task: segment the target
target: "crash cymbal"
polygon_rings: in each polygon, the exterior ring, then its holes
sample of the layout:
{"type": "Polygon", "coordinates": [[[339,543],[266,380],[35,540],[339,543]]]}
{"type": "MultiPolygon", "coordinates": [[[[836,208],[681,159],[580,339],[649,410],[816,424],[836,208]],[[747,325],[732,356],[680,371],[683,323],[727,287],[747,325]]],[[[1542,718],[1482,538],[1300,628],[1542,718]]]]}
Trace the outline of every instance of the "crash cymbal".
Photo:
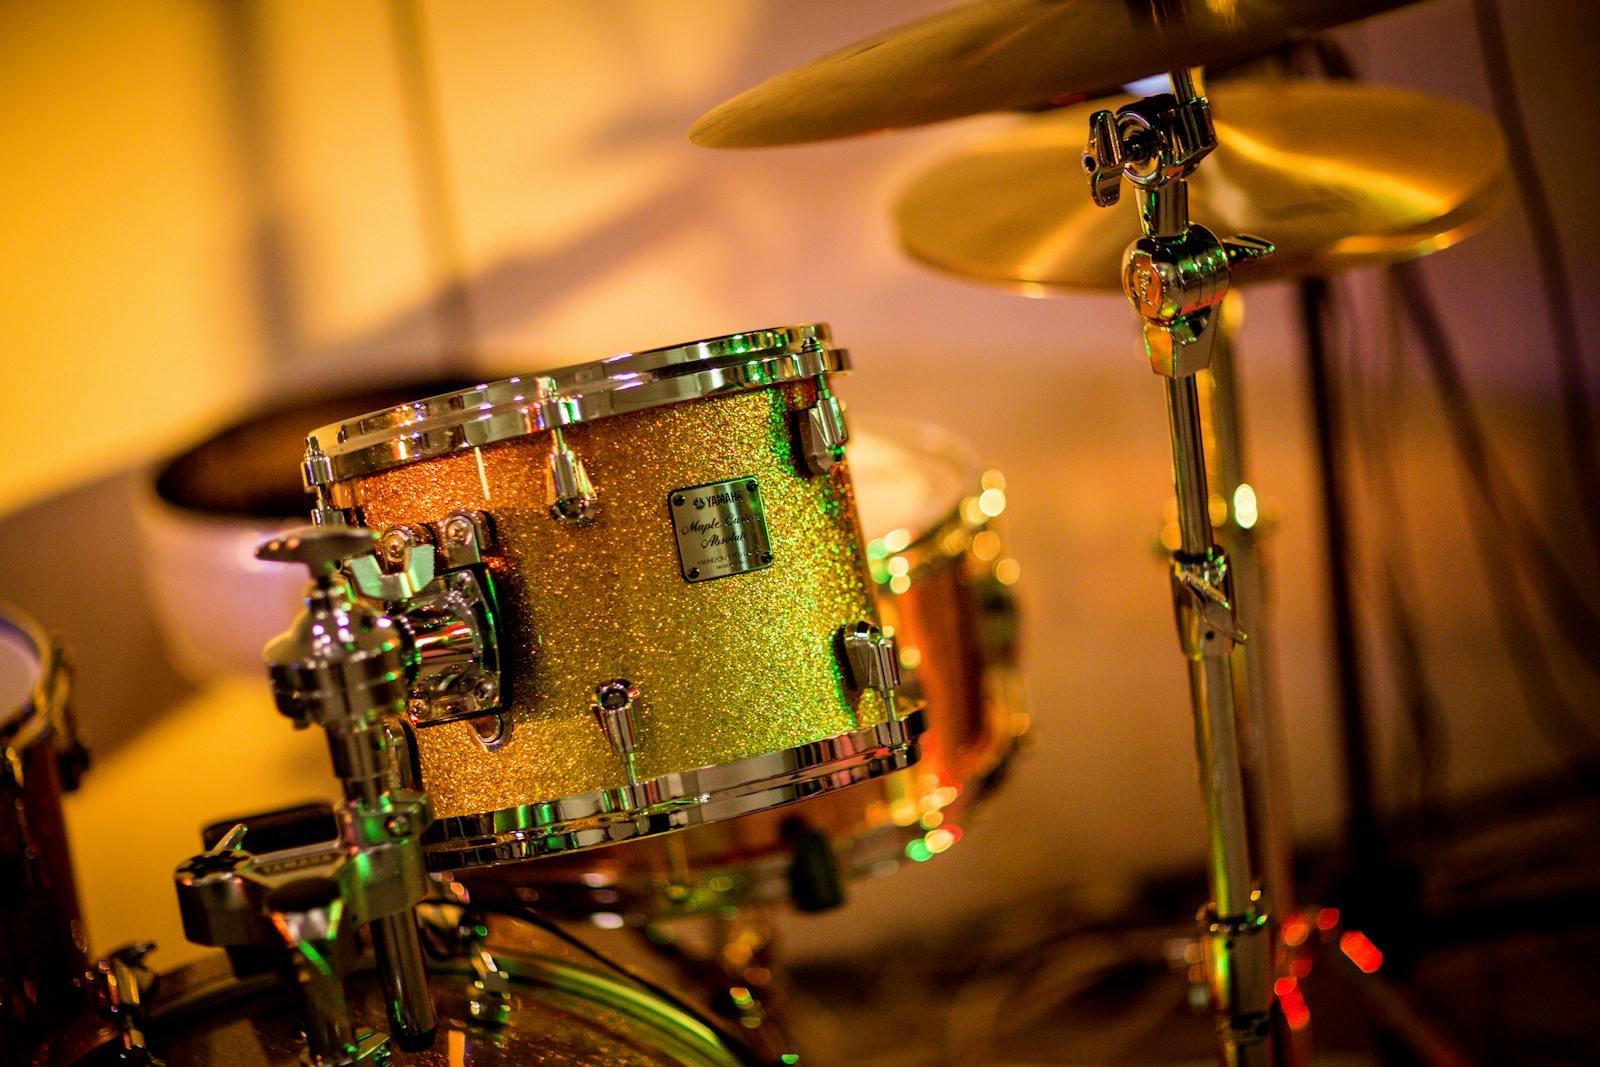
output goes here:
{"type": "MultiPolygon", "coordinates": [[[[1220,236],[1249,232],[1272,241],[1278,251],[1236,276],[1251,281],[1328,273],[1347,266],[1404,259],[1446,248],[1473,232],[1502,205],[1508,180],[1505,144],[1494,120],[1468,106],[1428,94],[1352,83],[1255,81],[1216,86],[1210,94],[1219,145],[1190,178],[1190,216],[1220,236]]],[[[965,277],[1002,284],[1094,289],[1119,287],[1125,248],[1140,232],[1134,191],[1125,187],[1119,204],[1107,210],[1092,205],[1081,163],[1091,106],[1079,106],[1036,118],[925,171],[903,192],[895,211],[901,244],[914,258],[965,277]]]]}
{"type": "Polygon", "coordinates": [[[976,0],[883,33],[779,75],[710,111],[694,124],[690,139],[707,147],[753,147],[831,139],[990,112],[1071,101],[1179,67],[1214,64],[1263,51],[1295,37],[1401,6],[1410,0],[976,0]]]}

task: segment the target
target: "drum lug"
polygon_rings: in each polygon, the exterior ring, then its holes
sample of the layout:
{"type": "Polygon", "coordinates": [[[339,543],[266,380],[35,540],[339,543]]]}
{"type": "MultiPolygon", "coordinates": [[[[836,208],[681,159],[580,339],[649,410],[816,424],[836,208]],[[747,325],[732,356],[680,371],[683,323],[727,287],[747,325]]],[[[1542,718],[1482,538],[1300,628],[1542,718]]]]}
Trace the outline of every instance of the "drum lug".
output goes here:
{"type": "Polygon", "coordinates": [[[604,731],[614,753],[623,760],[629,784],[636,784],[635,751],[637,744],[637,724],[633,706],[639,695],[639,689],[628,680],[618,678],[597,685],[591,710],[604,731]]]}
{"type": "Polygon", "coordinates": [[[552,429],[553,446],[547,461],[547,503],[552,517],[566,524],[583,526],[594,522],[598,509],[598,495],[578,454],[567,445],[560,429],[552,429]]]}
{"type": "Polygon", "coordinates": [[[894,705],[893,695],[900,683],[896,642],[878,626],[868,621],[862,620],[842,626],[836,636],[836,646],[848,687],[858,690],[874,690],[883,694],[890,705],[892,716],[894,705]]]}
{"type": "Polygon", "coordinates": [[[800,472],[806,476],[819,476],[828,473],[843,458],[845,445],[849,436],[841,404],[828,388],[825,381],[819,378],[817,382],[817,398],[813,405],[793,413],[792,417],[800,472]]]}

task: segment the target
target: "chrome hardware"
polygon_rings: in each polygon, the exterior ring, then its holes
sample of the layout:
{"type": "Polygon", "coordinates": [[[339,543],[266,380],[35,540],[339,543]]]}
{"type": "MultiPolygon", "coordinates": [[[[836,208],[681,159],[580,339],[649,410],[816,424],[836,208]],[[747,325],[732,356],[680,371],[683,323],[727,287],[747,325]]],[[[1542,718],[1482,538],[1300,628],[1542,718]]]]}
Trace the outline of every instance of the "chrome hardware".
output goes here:
{"type": "Polygon", "coordinates": [[[388,748],[392,718],[405,705],[407,676],[421,659],[408,630],[351,598],[334,579],[341,561],[372,550],[379,540],[371,530],[322,525],[270,540],[258,549],[259,558],[308,565],[314,580],[304,611],[265,651],[279,709],[303,726],[314,723],[326,729],[334,766],[346,799],[336,810],[339,835],[329,842],[256,855],[247,850],[245,826],[234,827],[209,851],[182,863],[174,874],[186,936],[202,945],[282,945],[295,960],[305,1002],[311,1062],[343,1065],[386,1055],[383,1037],[355,1035],[336,966],[359,926],[369,927],[394,1039],[402,1048],[424,1047],[432,1041],[435,1022],[413,910],[430,888],[420,838],[433,819],[428,794],[397,787],[397,756],[388,748]]]}
{"type": "Polygon", "coordinates": [[[1270,913],[1259,890],[1251,894],[1248,907],[1241,915],[1219,916],[1212,906],[1201,909],[1197,921],[1211,1002],[1220,1007],[1218,1026],[1226,1026],[1225,1040],[1245,1044],[1262,1041],[1268,1036],[1270,1014],[1255,991],[1271,982],[1271,974],[1258,973],[1264,960],[1270,959],[1270,948],[1263,952],[1257,939],[1265,940],[1270,913]],[[1241,951],[1241,941],[1250,942],[1250,951],[1241,951]]]}
{"type": "Polygon", "coordinates": [[[1274,250],[1269,242],[1245,235],[1220,240],[1205,228],[1189,224],[1185,178],[1216,145],[1215,132],[1206,98],[1186,91],[1184,101],[1168,93],[1128,103],[1115,112],[1099,111],[1091,115],[1089,140],[1083,159],[1094,203],[1104,207],[1118,202],[1123,177],[1138,188],[1144,235],[1129,246],[1122,280],[1124,291],[1142,317],[1146,347],[1154,371],[1168,377],[1185,377],[1207,367],[1216,328],[1215,310],[1228,290],[1231,266],[1262,258],[1274,250]]]}
{"type": "Polygon", "coordinates": [[[627,679],[614,679],[597,685],[591,710],[604,731],[614,753],[624,760],[628,782],[632,785],[636,783],[635,766],[635,750],[637,746],[637,724],[632,704],[639,698],[639,690],[627,679]]]}
{"type": "Polygon", "coordinates": [[[116,950],[95,964],[91,976],[98,1010],[107,1020],[117,1025],[121,1047],[118,1061],[131,1067],[160,1067],[162,1062],[148,1050],[143,1029],[143,999],[154,985],[155,975],[143,962],[157,948],[153,942],[142,942],[116,950]]]}
{"type": "Polygon", "coordinates": [[[447,568],[460,568],[481,563],[485,555],[492,551],[494,542],[492,528],[489,518],[484,512],[464,510],[452,513],[436,525],[438,548],[447,568]]]}
{"type": "Polygon", "coordinates": [[[897,649],[893,638],[888,636],[876,624],[863,620],[840,627],[836,640],[848,687],[859,690],[875,690],[882,693],[888,705],[891,718],[897,717],[894,695],[900,684],[897,649]]]}
{"type": "Polygon", "coordinates": [[[1232,647],[1245,639],[1235,623],[1225,554],[1213,542],[1196,374],[1209,364],[1233,267],[1271,254],[1271,244],[1253,237],[1218,240],[1210,231],[1190,223],[1186,178],[1217,143],[1208,105],[1186,67],[1169,71],[1173,91],[1092,115],[1085,161],[1093,201],[1103,206],[1116,202],[1117,184],[1124,176],[1137,188],[1142,235],[1127,248],[1122,282],[1126,294],[1139,314],[1152,369],[1165,378],[1173,476],[1178,506],[1179,547],[1172,557],[1172,587],[1181,648],[1189,664],[1191,706],[1208,832],[1209,921],[1203,923],[1212,980],[1211,997],[1221,1060],[1230,1063],[1272,1062],[1268,1024],[1272,995],[1272,947],[1268,938],[1240,937],[1233,917],[1258,901],[1236,720],[1232,647]]]}
{"type": "Polygon", "coordinates": [[[555,377],[545,376],[536,379],[537,392],[544,406],[541,410],[541,425],[547,425],[551,436],[551,448],[546,467],[546,502],[552,517],[564,523],[580,526],[592,523],[598,511],[598,495],[579,456],[565,441],[563,426],[573,419],[573,406],[565,401],[555,377]]]}
{"type": "Polygon", "coordinates": [[[1181,645],[1189,658],[1226,656],[1235,644],[1244,644],[1248,637],[1237,626],[1231,597],[1227,558],[1221,549],[1214,549],[1208,558],[1197,560],[1174,557],[1171,566],[1174,595],[1181,645]]]}
{"type": "Polygon", "coordinates": [[[716,822],[843,788],[915,765],[919,755],[918,740],[927,725],[921,708],[912,707],[900,718],[787,749],[721,764],[670,773],[629,784],[480,813],[441,818],[427,850],[430,868],[441,871],[568,853],[576,848],[630,841],[691,826],[716,822]]]}
{"type": "Polygon", "coordinates": [[[802,473],[808,476],[817,476],[828,473],[843,457],[844,446],[848,441],[848,430],[844,419],[842,405],[829,389],[824,378],[819,377],[816,382],[817,396],[815,403],[809,407],[795,412],[791,417],[794,424],[798,458],[802,473]]]}
{"type": "Polygon", "coordinates": [[[834,343],[825,324],[809,324],[759,329],[662,348],[627,353],[551,371],[544,376],[505,379],[379,411],[316,429],[308,436],[304,475],[308,488],[339,483],[415,461],[480,448],[493,443],[702,398],[760,389],[849,370],[848,352],[834,343]]]}
{"type": "Polygon", "coordinates": [[[488,576],[475,569],[493,545],[492,524],[483,512],[457,511],[437,523],[387,527],[378,538],[378,554],[366,553],[351,558],[345,566],[357,591],[390,607],[388,615],[405,637],[408,684],[405,710],[414,723],[425,725],[481,715],[497,710],[504,703],[498,636],[494,623],[493,589],[488,576]]]}
{"type": "Polygon", "coordinates": [[[598,511],[598,496],[579,456],[567,446],[560,429],[552,429],[552,449],[547,460],[547,502],[551,515],[559,521],[575,525],[587,525],[593,521],[598,511]]]}
{"type": "Polygon", "coordinates": [[[413,524],[403,524],[386,528],[380,535],[378,546],[378,557],[383,564],[392,570],[401,569],[408,563],[414,549],[424,546],[431,546],[433,542],[432,533],[424,527],[413,524]]]}
{"type": "Polygon", "coordinates": [[[390,615],[407,636],[412,674],[406,702],[407,715],[419,726],[481,715],[501,707],[500,660],[490,600],[480,576],[470,568],[444,572],[413,597],[392,609],[390,615]]]}

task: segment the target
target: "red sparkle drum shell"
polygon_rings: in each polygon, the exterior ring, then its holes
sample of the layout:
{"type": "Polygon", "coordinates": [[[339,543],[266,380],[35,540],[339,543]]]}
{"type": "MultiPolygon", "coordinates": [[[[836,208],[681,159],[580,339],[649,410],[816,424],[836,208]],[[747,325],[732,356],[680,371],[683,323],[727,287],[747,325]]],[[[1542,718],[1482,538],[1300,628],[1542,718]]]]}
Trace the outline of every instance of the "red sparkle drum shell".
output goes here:
{"type": "Polygon", "coordinates": [[[1015,564],[1006,559],[994,520],[1004,508],[1004,479],[981,469],[966,443],[936,427],[904,420],[853,418],[847,461],[855,481],[882,620],[896,631],[907,693],[927,703],[928,726],[918,766],[776,811],[688,829],[666,837],[457,876],[471,889],[488,900],[507,896],[569,915],[614,912],[685,914],[729,904],[788,902],[807,908],[804,888],[796,883],[796,858],[808,841],[824,843],[843,878],[883,872],[910,855],[922,859],[952,845],[971,806],[995,782],[1027,725],[1016,669],[1015,564]]]}

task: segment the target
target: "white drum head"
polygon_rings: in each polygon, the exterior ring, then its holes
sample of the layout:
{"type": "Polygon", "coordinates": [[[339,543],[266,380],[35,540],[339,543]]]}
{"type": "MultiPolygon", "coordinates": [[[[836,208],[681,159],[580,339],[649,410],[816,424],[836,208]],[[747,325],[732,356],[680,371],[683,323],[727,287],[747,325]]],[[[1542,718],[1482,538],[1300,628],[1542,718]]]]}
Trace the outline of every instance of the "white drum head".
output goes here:
{"type": "Polygon", "coordinates": [[[871,416],[851,420],[847,457],[866,539],[876,541],[895,529],[904,529],[912,542],[937,527],[958,508],[964,497],[978,491],[982,471],[971,446],[950,432],[933,425],[904,419],[871,416]]]}

